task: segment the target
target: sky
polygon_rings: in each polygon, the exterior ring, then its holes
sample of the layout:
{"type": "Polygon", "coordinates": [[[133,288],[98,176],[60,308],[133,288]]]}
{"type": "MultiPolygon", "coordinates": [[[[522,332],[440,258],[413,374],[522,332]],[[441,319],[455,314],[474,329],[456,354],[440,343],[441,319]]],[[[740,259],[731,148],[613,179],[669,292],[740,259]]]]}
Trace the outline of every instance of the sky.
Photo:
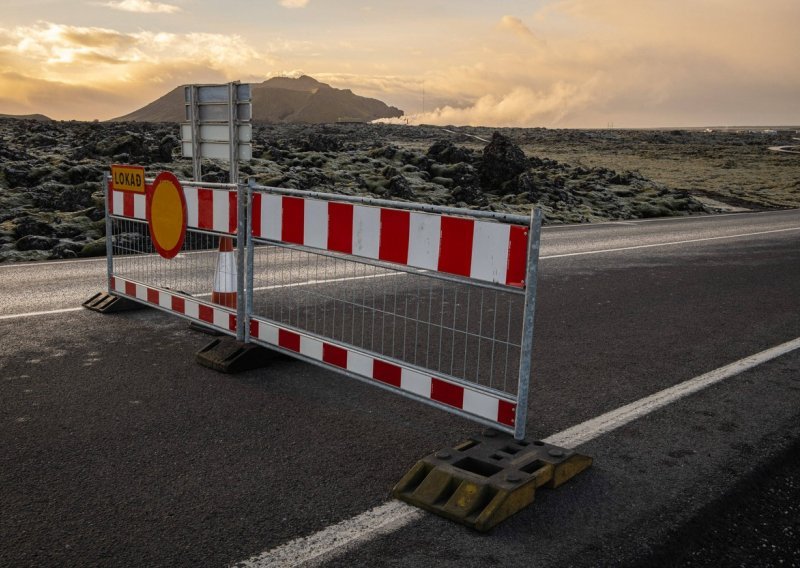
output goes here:
{"type": "Polygon", "coordinates": [[[410,123],[563,128],[800,125],[800,0],[386,0],[0,0],[0,114],[42,113],[56,119],[103,120],[126,114],[179,86],[187,83],[260,82],[270,77],[309,75],[332,86],[379,99],[404,110],[410,123]]]}

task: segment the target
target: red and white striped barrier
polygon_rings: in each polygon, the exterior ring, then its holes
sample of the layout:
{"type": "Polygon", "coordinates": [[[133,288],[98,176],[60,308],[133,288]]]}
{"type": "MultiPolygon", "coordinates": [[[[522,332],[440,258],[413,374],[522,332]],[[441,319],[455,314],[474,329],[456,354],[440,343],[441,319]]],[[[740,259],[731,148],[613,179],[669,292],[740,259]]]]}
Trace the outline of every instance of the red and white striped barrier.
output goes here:
{"type": "Polygon", "coordinates": [[[428,403],[442,405],[494,424],[501,424],[511,428],[515,428],[516,402],[511,396],[507,398],[459,383],[450,379],[384,359],[372,353],[367,353],[327,340],[320,339],[307,334],[287,329],[265,320],[253,317],[250,321],[250,336],[252,340],[274,348],[301,355],[315,362],[324,364],[338,371],[344,370],[366,381],[422,399],[428,403]]]}
{"type": "Polygon", "coordinates": [[[229,309],[162,289],[151,287],[116,276],[110,278],[109,288],[117,295],[123,296],[185,317],[214,327],[226,333],[235,335],[236,329],[236,315],[235,310],[229,309]]]}
{"type": "MultiPolygon", "coordinates": [[[[235,235],[237,230],[237,196],[235,190],[215,189],[215,190],[190,186],[184,186],[183,191],[186,202],[187,224],[188,228],[235,235]]],[[[108,188],[111,195],[109,202],[109,212],[115,216],[146,221],[146,195],[127,191],[118,191],[108,188]]],[[[149,192],[150,183],[147,187],[149,192]]]]}
{"type": "Polygon", "coordinates": [[[253,193],[252,225],[254,238],[289,243],[461,276],[519,288],[524,287],[528,245],[528,227],[460,217],[271,194],[253,193]]]}

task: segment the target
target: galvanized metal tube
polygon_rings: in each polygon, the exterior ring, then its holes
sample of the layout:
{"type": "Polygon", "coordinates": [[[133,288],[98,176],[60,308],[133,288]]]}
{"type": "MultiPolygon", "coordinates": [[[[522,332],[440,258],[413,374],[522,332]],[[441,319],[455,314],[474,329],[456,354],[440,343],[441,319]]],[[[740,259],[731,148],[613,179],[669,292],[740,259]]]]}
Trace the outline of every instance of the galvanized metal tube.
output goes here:
{"type": "Polygon", "coordinates": [[[106,241],[107,269],[107,287],[110,294],[111,291],[111,278],[113,274],[113,229],[111,213],[111,196],[109,190],[109,174],[106,170],[103,175],[103,186],[105,201],[105,219],[106,241]]]}
{"type": "Polygon", "coordinates": [[[247,211],[250,213],[246,215],[246,267],[245,274],[246,278],[245,295],[245,311],[244,342],[250,342],[250,331],[249,318],[253,315],[254,263],[254,243],[252,237],[252,213],[253,209],[252,200],[252,187],[253,181],[251,177],[248,181],[246,188],[247,211]]]}
{"type": "Polygon", "coordinates": [[[538,267],[542,213],[541,209],[537,208],[531,213],[529,229],[527,266],[525,284],[525,302],[523,316],[523,324],[519,370],[516,417],[514,438],[518,440],[524,439],[526,430],[529,388],[533,342],[536,289],[537,285],[538,267]]]}
{"type": "Polygon", "coordinates": [[[202,174],[200,150],[200,145],[198,91],[198,87],[194,85],[187,87],[190,91],[190,116],[192,135],[192,152],[193,174],[194,180],[198,182],[202,181],[202,174]]]}
{"type": "Polygon", "coordinates": [[[249,216],[246,213],[246,186],[240,184],[237,188],[237,253],[236,257],[237,273],[237,340],[245,342],[245,320],[246,316],[245,293],[245,255],[246,251],[245,244],[247,237],[247,229],[249,216]]]}

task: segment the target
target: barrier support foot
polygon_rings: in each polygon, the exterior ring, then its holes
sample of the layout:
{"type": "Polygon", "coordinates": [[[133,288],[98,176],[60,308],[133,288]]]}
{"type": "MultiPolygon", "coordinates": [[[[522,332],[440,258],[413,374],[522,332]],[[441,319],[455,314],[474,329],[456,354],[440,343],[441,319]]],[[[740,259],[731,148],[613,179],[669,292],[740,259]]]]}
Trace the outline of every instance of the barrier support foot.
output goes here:
{"type": "Polygon", "coordinates": [[[543,486],[556,488],[591,465],[592,458],[539,441],[516,440],[510,435],[489,429],[453,447],[438,451],[422,459],[402,478],[392,491],[393,496],[410,504],[483,532],[487,531],[533,502],[536,489],[543,486]]]}
{"type": "Polygon", "coordinates": [[[221,372],[231,374],[264,367],[272,360],[282,355],[280,353],[249,343],[244,343],[227,336],[212,341],[196,353],[196,362],[205,367],[221,372]]]}
{"type": "Polygon", "coordinates": [[[101,292],[94,295],[81,305],[90,310],[105,314],[144,309],[148,309],[148,306],[123,297],[113,295],[106,292],[101,292]]]}

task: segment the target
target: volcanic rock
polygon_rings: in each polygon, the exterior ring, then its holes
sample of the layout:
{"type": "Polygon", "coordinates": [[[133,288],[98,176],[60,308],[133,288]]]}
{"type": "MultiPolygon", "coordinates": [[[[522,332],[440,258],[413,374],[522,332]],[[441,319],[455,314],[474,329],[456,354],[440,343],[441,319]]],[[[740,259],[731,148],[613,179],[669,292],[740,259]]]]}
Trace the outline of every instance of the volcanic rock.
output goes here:
{"type": "Polygon", "coordinates": [[[525,155],[521,148],[515,144],[507,137],[495,131],[490,142],[484,149],[480,172],[480,178],[484,188],[491,191],[502,191],[504,183],[512,180],[527,169],[528,165],[525,155]]]}

